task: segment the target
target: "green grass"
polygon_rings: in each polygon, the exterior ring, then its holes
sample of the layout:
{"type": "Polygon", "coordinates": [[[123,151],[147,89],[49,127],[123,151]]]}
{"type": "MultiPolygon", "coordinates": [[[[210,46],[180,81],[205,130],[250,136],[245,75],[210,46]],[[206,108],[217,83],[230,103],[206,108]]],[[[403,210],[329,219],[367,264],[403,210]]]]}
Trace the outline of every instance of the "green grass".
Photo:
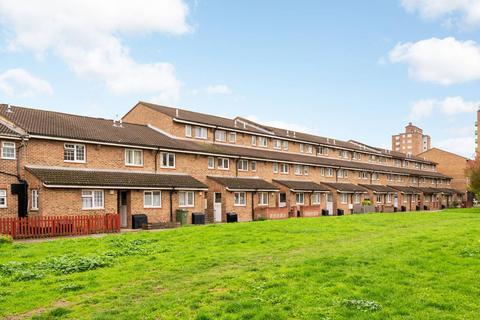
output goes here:
{"type": "Polygon", "coordinates": [[[60,240],[38,243],[7,243],[0,245],[0,317],[44,319],[368,319],[478,319],[480,314],[480,209],[433,212],[360,215],[191,227],[159,232],[147,232],[92,238],[60,240]]]}

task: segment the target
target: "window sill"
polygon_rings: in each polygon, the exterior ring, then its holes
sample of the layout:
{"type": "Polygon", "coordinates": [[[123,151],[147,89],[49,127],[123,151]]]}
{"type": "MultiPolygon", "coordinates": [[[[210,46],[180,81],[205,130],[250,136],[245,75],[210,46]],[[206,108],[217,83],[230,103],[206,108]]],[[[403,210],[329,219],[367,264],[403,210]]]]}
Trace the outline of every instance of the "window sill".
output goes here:
{"type": "Polygon", "coordinates": [[[140,165],[130,164],[125,163],[125,166],[130,167],[135,167],[140,168],[138,167],[143,167],[143,164],[140,165]]]}
{"type": "Polygon", "coordinates": [[[176,169],[176,167],[172,167],[160,166],[160,168],[165,169],[176,169]]]}
{"type": "Polygon", "coordinates": [[[90,211],[99,210],[103,210],[106,208],[102,207],[97,207],[99,208],[82,208],[83,211],[90,211]]]}
{"type": "Polygon", "coordinates": [[[75,163],[84,164],[87,162],[85,161],[76,161],[64,160],[65,163],[75,163]]]}
{"type": "Polygon", "coordinates": [[[234,207],[246,207],[246,204],[243,205],[239,204],[234,204],[234,207]]]}
{"type": "Polygon", "coordinates": [[[194,208],[195,206],[195,205],[181,206],[179,204],[179,208],[194,208]]]}
{"type": "Polygon", "coordinates": [[[17,160],[17,158],[11,158],[1,157],[2,160],[17,160]]]}
{"type": "Polygon", "coordinates": [[[142,208],[147,209],[160,209],[163,207],[159,206],[145,206],[142,208]]]}

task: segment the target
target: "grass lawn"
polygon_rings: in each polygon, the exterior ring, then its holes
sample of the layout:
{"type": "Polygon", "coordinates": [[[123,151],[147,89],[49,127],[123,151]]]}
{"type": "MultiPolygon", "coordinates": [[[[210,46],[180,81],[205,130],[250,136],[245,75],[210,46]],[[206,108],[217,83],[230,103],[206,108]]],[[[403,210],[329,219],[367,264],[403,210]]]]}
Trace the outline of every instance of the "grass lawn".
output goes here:
{"type": "Polygon", "coordinates": [[[144,232],[93,238],[59,240],[39,243],[0,244],[0,318],[69,319],[206,319],[478,319],[480,315],[480,209],[466,209],[432,212],[360,215],[189,227],[160,232],[144,232]]]}

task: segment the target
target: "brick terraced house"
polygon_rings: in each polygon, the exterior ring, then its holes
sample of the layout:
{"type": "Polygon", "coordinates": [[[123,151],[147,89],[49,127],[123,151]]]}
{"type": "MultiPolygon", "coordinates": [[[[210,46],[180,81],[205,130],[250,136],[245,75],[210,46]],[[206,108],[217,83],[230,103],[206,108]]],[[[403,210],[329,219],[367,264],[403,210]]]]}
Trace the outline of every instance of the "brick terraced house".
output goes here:
{"type": "Polygon", "coordinates": [[[206,213],[209,222],[225,222],[229,212],[237,213],[240,221],[249,221],[260,218],[274,219],[357,213],[367,201],[379,212],[424,209],[433,210],[451,205],[455,201],[464,201],[462,193],[450,187],[450,177],[437,171],[437,163],[423,158],[373,147],[354,141],[343,141],[262,125],[240,117],[230,119],[147,103],[139,102],[119,121],[108,120],[6,105],[0,105],[1,170],[0,175],[0,216],[85,214],[98,213],[120,213],[122,227],[131,227],[131,215],[145,213],[150,222],[169,222],[175,219],[174,211],[181,207],[189,211],[206,213]]]}

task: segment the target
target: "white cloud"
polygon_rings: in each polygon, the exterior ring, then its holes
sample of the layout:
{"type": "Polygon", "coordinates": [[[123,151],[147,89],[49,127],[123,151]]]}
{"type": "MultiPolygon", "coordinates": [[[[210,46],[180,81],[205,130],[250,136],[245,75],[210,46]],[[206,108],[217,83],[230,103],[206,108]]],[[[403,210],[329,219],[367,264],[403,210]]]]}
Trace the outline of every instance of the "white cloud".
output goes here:
{"type": "Polygon", "coordinates": [[[471,27],[480,25],[480,2],[477,0],[402,0],[401,3],[408,12],[419,13],[422,18],[429,20],[444,18],[444,24],[450,25],[453,24],[458,24],[462,26],[471,27]]]}
{"type": "Polygon", "coordinates": [[[117,94],[132,93],[148,93],[164,99],[175,100],[179,95],[181,85],[175,74],[175,70],[172,64],[163,62],[147,63],[139,63],[134,60],[121,40],[122,35],[161,33],[179,35],[191,31],[186,19],[189,7],[181,0],[170,0],[154,1],[148,0],[126,1],[104,0],[100,1],[84,0],[59,1],[55,0],[34,1],[22,0],[13,1],[0,0],[0,19],[10,33],[9,49],[14,50],[29,50],[40,56],[51,52],[65,61],[68,66],[79,76],[90,77],[102,80],[110,91],[117,94]]]}
{"type": "Polygon", "coordinates": [[[412,104],[409,119],[413,121],[430,116],[433,112],[440,112],[448,116],[450,116],[461,113],[473,113],[478,109],[480,105],[480,101],[466,101],[461,97],[457,96],[455,97],[448,97],[442,100],[432,99],[421,100],[417,101],[412,104]]]}
{"type": "Polygon", "coordinates": [[[443,85],[447,85],[472,81],[480,79],[480,48],[475,41],[457,41],[455,38],[449,37],[443,39],[433,38],[412,43],[399,43],[389,52],[389,58],[391,63],[406,63],[411,77],[419,81],[439,83],[443,85]]]}
{"type": "Polygon", "coordinates": [[[440,148],[462,155],[469,158],[473,158],[475,151],[475,142],[473,136],[467,136],[463,137],[450,138],[442,141],[440,141],[434,145],[440,148]]]}
{"type": "Polygon", "coordinates": [[[44,80],[34,76],[27,71],[19,68],[10,69],[0,74],[0,92],[2,92],[6,95],[10,97],[29,97],[44,94],[49,95],[53,94],[53,90],[51,86],[48,82],[44,80]]]}
{"type": "Polygon", "coordinates": [[[206,93],[210,95],[217,94],[228,95],[232,94],[232,90],[227,85],[221,84],[217,84],[219,85],[209,85],[206,89],[206,93]]]}
{"type": "Polygon", "coordinates": [[[435,107],[436,101],[432,99],[428,99],[430,100],[421,100],[417,101],[412,104],[410,113],[409,118],[410,120],[414,121],[429,116],[433,111],[435,107]]]}
{"type": "Polygon", "coordinates": [[[290,130],[297,132],[316,134],[316,130],[313,129],[306,126],[294,123],[286,122],[278,120],[268,120],[264,121],[259,119],[258,117],[253,115],[250,115],[246,117],[245,118],[258,124],[273,127],[285,129],[290,130]]]}

